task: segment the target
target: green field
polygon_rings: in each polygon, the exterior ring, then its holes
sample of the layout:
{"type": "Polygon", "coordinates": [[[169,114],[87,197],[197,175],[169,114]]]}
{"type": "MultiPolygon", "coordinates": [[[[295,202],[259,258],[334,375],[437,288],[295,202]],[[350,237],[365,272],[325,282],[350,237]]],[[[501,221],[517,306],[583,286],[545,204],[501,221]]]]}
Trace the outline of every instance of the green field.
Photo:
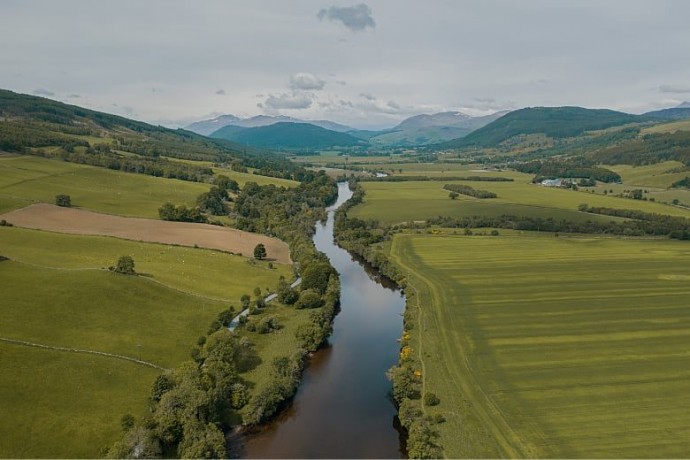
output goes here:
{"type": "Polygon", "coordinates": [[[421,358],[425,390],[438,394],[442,404],[425,410],[430,414],[442,413],[448,421],[437,426],[447,458],[484,456],[586,458],[684,458],[690,450],[687,382],[690,377],[690,311],[687,307],[690,296],[690,245],[670,240],[587,238],[556,238],[551,235],[480,237],[398,234],[393,240],[391,256],[409,275],[411,300],[422,305],[412,335],[411,345],[421,358]]]}
{"type": "Polygon", "coordinates": [[[199,183],[120,172],[102,168],[69,163],[37,157],[23,156],[0,156],[0,213],[23,207],[35,202],[54,203],[56,194],[69,194],[73,205],[101,212],[126,216],[157,218],[159,207],[166,202],[191,206],[195,204],[196,196],[209,190],[209,185],[199,183]]]}
{"type": "Polygon", "coordinates": [[[128,362],[90,355],[61,352],[0,343],[0,399],[3,415],[0,419],[0,455],[4,458],[95,458],[105,455],[104,448],[111,444],[121,434],[120,419],[126,413],[139,415],[146,406],[149,387],[160,371],[128,362]]]}
{"type": "MultiPolygon", "coordinates": [[[[0,262],[0,337],[55,347],[75,348],[127,356],[170,369],[189,358],[189,354],[198,337],[205,334],[212,320],[230,304],[239,305],[239,297],[258,286],[264,289],[275,286],[280,275],[291,277],[291,267],[278,264],[270,270],[264,262],[248,263],[246,258],[208,250],[129,241],[112,238],[70,235],[0,226],[0,254],[12,260],[0,262]],[[135,259],[136,270],[147,275],[135,277],[115,274],[101,268],[114,264],[120,255],[130,255],[135,259]]],[[[126,413],[142,416],[153,379],[161,370],[113,357],[36,348],[0,341],[0,406],[8,409],[0,424],[0,432],[6,434],[0,442],[0,457],[96,457],[118,438],[120,417],[126,413]]]]}
{"type": "Polygon", "coordinates": [[[265,185],[272,184],[289,188],[299,185],[299,182],[287,179],[277,178],[254,174],[252,169],[248,168],[249,172],[247,173],[238,172],[227,168],[215,167],[213,162],[209,161],[201,161],[187,160],[169,157],[165,157],[167,160],[177,162],[199,166],[203,166],[211,168],[216,175],[224,175],[238,182],[241,188],[248,182],[254,182],[260,185],[265,185]]]}
{"type": "Polygon", "coordinates": [[[610,169],[618,173],[622,178],[624,184],[642,186],[665,188],[669,187],[675,182],[681,180],[687,176],[690,176],[690,168],[684,167],[683,163],[675,161],[667,161],[656,164],[640,166],[622,165],[618,165],[606,166],[610,169]]]}
{"type": "Polygon", "coordinates": [[[72,235],[11,227],[0,227],[0,254],[12,259],[41,266],[74,269],[91,269],[106,268],[114,264],[121,255],[129,255],[134,259],[137,271],[149,275],[148,281],[161,283],[174,289],[212,298],[237,303],[242,294],[250,293],[256,286],[273,289],[281,275],[289,279],[293,276],[291,266],[273,262],[274,269],[268,269],[268,262],[255,260],[214,250],[131,241],[110,237],[72,235]]]}
{"type": "Polygon", "coordinates": [[[387,224],[426,219],[439,216],[461,217],[474,215],[497,216],[504,214],[582,221],[600,219],[608,221],[612,218],[577,212],[577,206],[584,203],[594,206],[635,209],[671,215],[690,217],[690,211],[676,207],[648,201],[635,200],[571,190],[545,187],[531,184],[531,176],[512,172],[515,182],[486,182],[452,181],[448,182],[465,184],[477,189],[493,191],[499,196],[495,199],[477,199],[461,195],[455,200],[449,199],[447,190],[443,189],[444,181],[362,182],[365,192],[364,203],[350,211],[349,216],[365,219],[375,219],[387,224]]]}

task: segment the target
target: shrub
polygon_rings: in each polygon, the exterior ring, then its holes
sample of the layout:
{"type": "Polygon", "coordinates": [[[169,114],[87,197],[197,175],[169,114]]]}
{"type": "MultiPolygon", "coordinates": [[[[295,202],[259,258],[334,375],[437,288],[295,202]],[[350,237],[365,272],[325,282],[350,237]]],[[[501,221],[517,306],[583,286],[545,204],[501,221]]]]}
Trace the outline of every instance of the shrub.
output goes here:
{"type": "Polygon", "coordinates": [[[64,207],[71,207],[71,199],[69,195],[61,194],[59,194],[55,196],[55,203],[57,206],[64,207]]]}
{"type": "Polygon", "coordinates": [[[317,308],[323,306],[323,301],[319,293],[310,289],[308,289],[301,292],[298,299],[295,303],[295,307],[299,309],[306,308],[317,308]]]}
{"type": "Polygon", "coordinates": [[[116,265],[113,269],[114,272],[122,274],[131,275],[137,274],[134,269],[135,265],[134,260],[129,256],[121,256],[118,260],[116,265]]]}
{"type": "Polygon", "coordinates": [[[424,395],[424,405],[427,406],[435,406],[439,404],[440,400],[434,393],[430,392],[426,392],[424,395]]]}

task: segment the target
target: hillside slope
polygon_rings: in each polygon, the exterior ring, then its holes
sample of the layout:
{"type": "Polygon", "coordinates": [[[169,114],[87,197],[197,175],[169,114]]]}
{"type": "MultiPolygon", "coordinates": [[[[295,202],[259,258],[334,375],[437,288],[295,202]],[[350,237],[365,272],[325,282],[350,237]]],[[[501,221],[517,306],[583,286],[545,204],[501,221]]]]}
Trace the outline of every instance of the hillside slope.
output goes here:
{"type": "Polygon", "coordinates": [[[487,147],[495,146],[515,136],[531,134],[543,134],[552,138],[562,138],[578,136],[587,131],[600,130],[631,123],[648,121],[648,118],[605,109],[589,109],[578,107],[535,107],[513,111],[460,139],[455,139],[439,145],[440,148],[487,147]]]}
{"type": "Polygon", "coordinates": [[[337,146],[341,147],[358,146],[366,145],[366,142],[345,133],[341,133],[323,128],[307,123],[288,123],[282,122],[275,124],[253,128],[239,129],[235,126],[228,126],[212,133],[210,137],[230,140],[238,143],[256,147],[293,150],[304,149],[323,149],[337,146]]]}

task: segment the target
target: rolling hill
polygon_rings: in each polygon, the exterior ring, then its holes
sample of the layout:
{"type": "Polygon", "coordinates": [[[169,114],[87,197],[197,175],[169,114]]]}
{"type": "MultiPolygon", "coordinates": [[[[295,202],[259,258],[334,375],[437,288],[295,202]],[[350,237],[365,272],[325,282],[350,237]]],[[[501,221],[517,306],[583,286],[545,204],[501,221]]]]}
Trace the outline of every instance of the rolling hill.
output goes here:
{"type": "Polygon", "coordinates": [[[493,147],[516,136],[532,134],[543,134],[551,138],[564,138],[578,136],[587,131],[601,130],[616,126],[639,122],[649,121],[649,118],[605,109],[589,109],[578,107],[537,107],[521,109],[511,112],[460,139],[456,139],[437,145],[441,148],[453,149],[469,147],[493,147]]]}
{"type": "Polygon", "coordinates": [[[213,138],[225,139],[250,146],[280,150],[316,150],[334,147],[343,147],[366,146],[366,142],[351,135],[330,130],[308,123],[279,122],[274,124],[252,128],[239,128],[235,126],[227,126],[211,134],[213,138]]]}
{"type": "Polygon", "coordinates": [[[686,102],[676,107],[648,112],[643,115],[658,119],[671,120],[690,119],[690,103],[686,102]]]}
{"type": "Polygon", "coordinates": [[[461,112],[453,111],[431,114],[421,114],[406,119],[390,130],[368,138],[372,144],[378,146],[392,146],[396,147],[425,145],[437,143],[463,137],[476,130],[505,115],[508,112],[498,112],[487,116],[473,117],[461,112]]]}

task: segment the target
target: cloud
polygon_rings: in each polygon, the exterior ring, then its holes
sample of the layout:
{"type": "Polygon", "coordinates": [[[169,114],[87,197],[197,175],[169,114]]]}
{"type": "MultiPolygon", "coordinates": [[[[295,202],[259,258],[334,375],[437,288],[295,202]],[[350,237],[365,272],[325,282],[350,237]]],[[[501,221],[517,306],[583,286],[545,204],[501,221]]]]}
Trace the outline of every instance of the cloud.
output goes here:
{"type": "Polygon", "coordinates": [[[358,5],[347,7],[340,7],[332,6],[327,9],[322,9],[316,14],[319,20],[327,19],[331,21],[340,21],[346,27],[352,31],[356,32],[364,30],[368,27],[374,29],[376,24],[372,16],[372,10],[367,4],[359,4],[358,5]]]}
{"type": "Polygon", "coordinates": [[[685,93],[690,93],[690,86],[684,85],[663,85],[659,86],[659,91],[663,93],[674,93],[678,94],[685,93]]]}
{"type": "Polygon", "coordinates": [[[325,82],[314,75],[309,73],[296,73],[290,77],[290,88],[294,90],[321,90],[325,87],[325,82]]]}
{"type": "Polygon", "coordinates": [[[72,94],[67,95],[67,98],[73,99],[82,97],[78,94],[74,93],[72,94]]]}
{"type": "Polygon", "coordinates": [[[313,95],[306,93],[291,92],[293,93],[284,93],[277,96],[270,94],[263,104],[258,106],[269,110],[292,109],[305,109],[310,108],[313,102],[313,95]]]}
{"type": "Polygon", "coordinates": [[[226,94],[225,90],[221,88],[221,89],[216,90],[215,93],[217,95],[224,95],[226,94]]]}
{"type": "Polygon", "coordinates": [[[364,93],[360,93],[359,96],[369,101],[373,101],[376,99],[372,94],[362,92],[364,93]]]}
{"type": "Polygon", "coordinates": [[[52,96],[56,95],[52,92],[45,89],[39,88],[37,90],[36,88],[33,92],[34,95],[45,96],[52,96]]]}

